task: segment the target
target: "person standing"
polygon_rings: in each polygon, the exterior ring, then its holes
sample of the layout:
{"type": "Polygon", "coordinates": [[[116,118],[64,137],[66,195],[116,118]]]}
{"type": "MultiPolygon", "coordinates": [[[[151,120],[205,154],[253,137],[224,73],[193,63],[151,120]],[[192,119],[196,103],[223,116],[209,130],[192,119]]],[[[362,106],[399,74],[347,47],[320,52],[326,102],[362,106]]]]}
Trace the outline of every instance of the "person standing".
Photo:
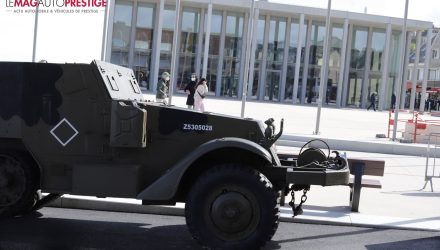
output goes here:
{"type": "Polygon", "coordinates": [[[373,92],[370,97],[370,101],[371,103],[369,107],[366,109],[369,110],[372,106],[373,108],[373,110],[376,111],[375,103],[376,101],[376,94],[373,92]]]}
{"type": "Polygon", "coordinates": [[[194,109],[194,99],[195,89],[197,82],[197,78],[195,73],[194,72],[191,76],[191,80],[186,86],[184,90],[185,94],[188,90],[189,93],[187,97],[186,106],[187,104],[188,109],[194,109]]]}
{"type": "Polygon", "coordinates": [[[156,102],[161,102],[165,104],[167,104],[167,100],[166,99],[168,96],[168,89],[170,78],[170,74],[167,72],[163,72],[160,79],[159,80],[157,86],[156,98],[156,102]]]}
{"type": "Polygon", "coordinates": [[[395,109],[396,99],[396,95],[393,93],[391,97],[391,109],[394,110],[395,109]]]}
{"type": "Polygon", "coordinates": [[[195,89],[194,100],[194,109],[197,111],[205,112],[204,102],[203,101],[205,97],[208,92],[207,81],[205,78],[201,78],[201,79],[198,83],[195,89]]]}
{"type": "Polygon", "coordinates": [[[418,110],[420,107],[421,95],[420,91],[417,96],[418,96],[417,99],[416,106],[418,110]]]}

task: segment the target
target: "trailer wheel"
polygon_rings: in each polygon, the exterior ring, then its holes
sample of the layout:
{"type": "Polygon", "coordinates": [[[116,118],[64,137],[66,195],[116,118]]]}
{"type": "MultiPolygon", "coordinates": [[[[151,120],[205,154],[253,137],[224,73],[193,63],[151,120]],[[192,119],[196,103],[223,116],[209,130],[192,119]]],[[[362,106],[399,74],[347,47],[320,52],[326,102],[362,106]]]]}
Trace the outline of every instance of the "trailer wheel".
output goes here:
{"type": "Polygon", "coordinates": [[[241,165],[229,164],[215,167],[209,170],[200,177],[193,186],[187,198],[185,213],[187,225],[192,236],[202,245],[211,249],[258,249],[271,239],[278,227],[279,213],[278,193],[273,188],[269,180],[256,170],[241,165]]]}
{"type": "Polygon", "coordinates": [[[23,215],[31,211],[32,208],[38,199],[37,186],[30,165],[19,155],[0,152],[0,217],[10,216],[23,215]]]}

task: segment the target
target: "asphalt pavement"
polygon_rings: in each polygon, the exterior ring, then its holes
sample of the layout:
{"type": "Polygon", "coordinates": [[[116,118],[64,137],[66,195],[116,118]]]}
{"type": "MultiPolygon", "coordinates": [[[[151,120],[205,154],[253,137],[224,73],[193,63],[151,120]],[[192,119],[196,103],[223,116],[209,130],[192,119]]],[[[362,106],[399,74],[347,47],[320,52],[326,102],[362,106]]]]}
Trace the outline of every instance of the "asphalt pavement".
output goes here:
{"type": "MultiPolygon", "coordinates": [[[[73,209],[45,208],[28,216],[19,218],[5,219],[0,221],[0,250],[53,250],[57,249],[76,250],[87,250],[116,249],[127,250],[150,249],[201,249],[197,242],[193,240],[186,227],[184,218],[177,216],[150,215],[131,213],[108,212],[73,209]]],[[[272,240],[263,249],[293,249],[310,250],[320,249],[351,250],[364,249],[373,250],[386,249],[397,250],[408,249],[421,250],[440,249],[440,236],[438,232],[432,232],[408,230],[378,229],[355,227],[320,225],[293,223],[280,223],[279,227],[272,240]]]]}

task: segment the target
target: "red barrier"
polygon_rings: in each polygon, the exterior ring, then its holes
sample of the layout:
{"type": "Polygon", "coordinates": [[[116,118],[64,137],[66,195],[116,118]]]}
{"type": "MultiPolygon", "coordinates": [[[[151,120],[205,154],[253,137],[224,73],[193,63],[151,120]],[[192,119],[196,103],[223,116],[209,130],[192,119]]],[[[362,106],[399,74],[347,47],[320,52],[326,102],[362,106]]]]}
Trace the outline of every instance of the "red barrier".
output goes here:
{"type": "MultiPolygon", "coordinates": [[[[417,136],[419,135],[423,135],[423,133],[417,133],[421,131],[418,130],[424,130],[428,128],[428,124],[430,126],[440,126],[440,120],[432,120],[434,119],[425,120],[421,118],[422,112],[413,111],[412,114],[411,111],[407,110],[398,110],[403,114],[407,114],[405,115],[411,114],[412,115],[409,120],[408,118],[404,119],[398,119],[398,121],[396,122],[413,123],[414,125],[414,129],[412,134],[413,138],[412,137],[414,144],[417,140],[417,136]]],[[[388,139],[390,136],[391,130],[391,126],[394,125],[394,120],[392,116],[393,112],[394,114],[394,109],[389,111],[388,132],[388,139]]],[[[405,132],[404,130],[402,131],[398,131],[401,132],[405,132]]]]}
{"type": "MultiPolygon", "coordinates": [[[[390,109],[389,111],[388,128],[388,136],[386,137],[390,138],[391,126],[395,125],[394,124],[394,118],[392,118],[392,114],[393,114],[395,110],[394,109],[390,109]]],[[[414,119],[415,115],[417,112],[415,111],[413,112],[412,113],[412,118],[410,119],[398,119],[397,123],[398,122],[412,122],[414,119]]],[[[405,113],[409,113],[410,111],[408,110],[402,109],[398,111],[403,114],[405,113]]],[[[401,132],[405,132],[403,131],[398,131],[401,132]]]]}
{"type": "MultiPolygon", "coordinates": [[[[398,110],[403,114],[408,114],[412,113],[412,117],[409,119],[398,119],[397,122],[414,123],[413,143],[414,142],[416,142],[417,136],[417,130],[422,129],[426,129],[427,125],[427,123],[419,117],[419,112],[415,111],[403,110],[398,110]]],[[[388,131],[388,138],[390,138],[391,126],[394,125],[395,120],[391,117],[394,112],[393,108],[389,110],[388,131]]],[[[398,131],[401,132],[405,132],[404,130],[402,131],[398,131]]]]}

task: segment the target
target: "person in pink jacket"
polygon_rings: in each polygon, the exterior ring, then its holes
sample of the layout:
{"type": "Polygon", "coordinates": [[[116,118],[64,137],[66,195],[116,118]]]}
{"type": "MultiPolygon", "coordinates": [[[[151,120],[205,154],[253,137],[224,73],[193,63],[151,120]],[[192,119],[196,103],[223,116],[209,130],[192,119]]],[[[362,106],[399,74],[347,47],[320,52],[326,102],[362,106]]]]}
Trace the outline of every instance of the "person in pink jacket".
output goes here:
{"type": "Polygon", "coordinates": [[[194,96],[194,109],[197,111],[205,112],[203,111],[205,111],[204,102],[203,102],[208,92],[207,81],[205,78],[201,78],[196,87],[196,90],[194,96]]]}

